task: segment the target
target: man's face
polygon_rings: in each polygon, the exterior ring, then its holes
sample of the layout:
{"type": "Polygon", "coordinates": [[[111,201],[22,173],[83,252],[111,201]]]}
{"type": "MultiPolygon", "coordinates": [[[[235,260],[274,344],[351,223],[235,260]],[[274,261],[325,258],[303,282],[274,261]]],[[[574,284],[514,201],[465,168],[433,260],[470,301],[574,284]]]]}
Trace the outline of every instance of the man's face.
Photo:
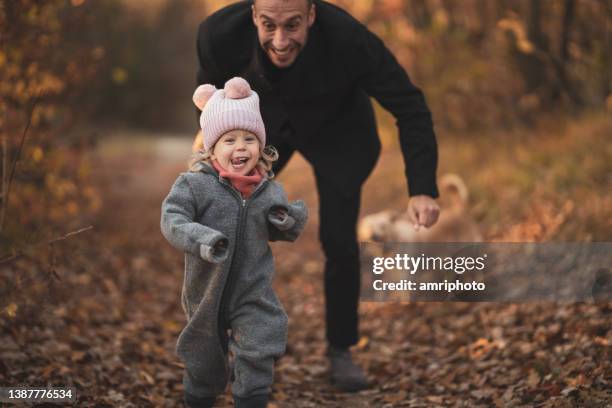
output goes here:
{"type": "Polygon", "coordinates": [[[273,64],[280,68],[289,67],[295,60],[300,52],[306,44],[309,28],[315,21],[315,8],[314,4],[309,7],[307,0],[257,0],[252,8],[253,22],[257,28],[259,43],[273,64]]]}

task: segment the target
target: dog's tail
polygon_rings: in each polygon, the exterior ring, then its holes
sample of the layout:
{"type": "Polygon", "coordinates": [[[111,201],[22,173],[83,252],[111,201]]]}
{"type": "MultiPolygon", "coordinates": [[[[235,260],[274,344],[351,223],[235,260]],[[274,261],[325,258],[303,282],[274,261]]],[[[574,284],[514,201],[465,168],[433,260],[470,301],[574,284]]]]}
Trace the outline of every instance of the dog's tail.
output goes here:
{"type": "Polygon", "coordinates": [[[469,196],[468,190],[466,185],[461,177],[454,173],[447,173],[440,177],[439,183],[440,195],[449,201],[450,205],[454,208],[464,209],[467,204],[469,196]]]}

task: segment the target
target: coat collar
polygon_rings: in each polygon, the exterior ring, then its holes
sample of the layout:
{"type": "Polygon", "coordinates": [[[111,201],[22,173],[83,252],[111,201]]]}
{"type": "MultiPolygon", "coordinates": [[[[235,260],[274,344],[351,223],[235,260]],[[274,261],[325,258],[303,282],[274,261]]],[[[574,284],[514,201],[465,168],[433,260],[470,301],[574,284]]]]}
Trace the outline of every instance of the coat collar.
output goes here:
{"type": "MultiPolygon", "coordinates": [[[[219,180],[220,183],[225,184],[232,187],[231,183],[226,179],[220,175],[220,173],[216,170],[212,164],[209,164],[202,161],[197,161],[199,162],[194,163],[189,170],[189,172],[196,173],[200,172],[206,174],[210,175],[219,180]]],[[[273,176],[273,172],[267,172],[262,179],[257,185],[254,191],[267,182],[273,176]]]]}

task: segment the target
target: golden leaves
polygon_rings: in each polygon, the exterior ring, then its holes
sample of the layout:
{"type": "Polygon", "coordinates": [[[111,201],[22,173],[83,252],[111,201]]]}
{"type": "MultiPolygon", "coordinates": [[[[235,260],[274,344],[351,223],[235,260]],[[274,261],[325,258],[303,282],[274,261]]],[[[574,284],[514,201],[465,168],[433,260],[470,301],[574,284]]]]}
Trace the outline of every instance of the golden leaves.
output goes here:
{"type": "Polygon", "coordinates": [[[4,312],[8,317],[13,318],[15,317],[19,306],[14,303],[11,303],[4,308],[4,312]]]}
{"type": "Polygon", "coordinates": [[[127,70],[121,67],[115,67],[112,71],[111,75],[113,80],[116,84],[121,85],[127,82],[129,76],[127,70]]]}
{"type": "Polygon", "coordinates": [[[41,147],[39,146],[37,146],[32,149],[32,160],[37,163],[41,161],[43,157],[43,151],[41,147]]]}
{"type": "Polygon", "coordinates": [[[96,46],[91,52],[92,57],[96,60],[101,60],[106,55],[106,51],[104,47],[102,46],[96,46]]]}
{"type": "Polygon", "coordinates": [[[370,342],[370,340],[368,336],[361,336],[358,342],[355,347],[358,349],[362,350],[367,348],[370,342]]]}
{"type": "Polygon", "coordinates": [[[533,53],[535,48],[532,42],[528,38],[524,24],[522,21],[515,17],[501,19],[497,24],[498,28],[505,31],[513,34],[516,40],[517,47],[522,53],[529,54],[533,53]]]}

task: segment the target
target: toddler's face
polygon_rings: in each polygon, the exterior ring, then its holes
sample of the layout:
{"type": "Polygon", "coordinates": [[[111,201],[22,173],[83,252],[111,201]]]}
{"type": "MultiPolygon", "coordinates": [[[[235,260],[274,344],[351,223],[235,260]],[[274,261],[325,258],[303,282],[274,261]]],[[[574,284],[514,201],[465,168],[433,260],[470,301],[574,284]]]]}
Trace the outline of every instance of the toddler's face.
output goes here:
{"type": "Polygon", "coordinates": [[[213,148],[213,156],[221,166],[228,172],[243,175],[250,173],[257,163],[260,157],[260,146],[259,139],[253,134],[244,130],[233,130],[222,135],[213,148]]]}

